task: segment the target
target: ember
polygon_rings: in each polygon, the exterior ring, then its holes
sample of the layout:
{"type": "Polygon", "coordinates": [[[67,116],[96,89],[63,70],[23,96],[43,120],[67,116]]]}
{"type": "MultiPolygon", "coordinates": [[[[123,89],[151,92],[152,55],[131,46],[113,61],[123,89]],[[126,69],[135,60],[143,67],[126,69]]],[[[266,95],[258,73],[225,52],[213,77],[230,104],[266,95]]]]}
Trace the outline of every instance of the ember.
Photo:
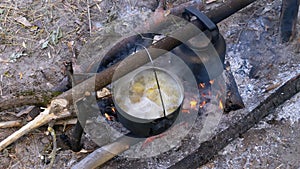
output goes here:
{"type": "Polygon", "coordinates": [[[113,116],[111,116],[106,113],[104,114],[106,119],[110,121],[113,121],[113,116]]]}
{"type": "Polygon", "coordinates": [[[193,109],[195,109],[197,105],[197,101],[193,100],[190,102],[190,107],[193,109]]]}
{"type": "Polygon", "coordinates": [[[219,107],[222,111],[224,108],[221,98],[219,101],[219,107]]]}
{"type": "Polygon", "coordinates": [[[202,88],[205,88],[205,83],[201,83],[198,85],[202,88]]]}
{"type": "Polygon", "coordinates": [[[205,106],[206,102],[207,101],[203,101],[200,105],[199,107],[202,108],[205,106]]]}

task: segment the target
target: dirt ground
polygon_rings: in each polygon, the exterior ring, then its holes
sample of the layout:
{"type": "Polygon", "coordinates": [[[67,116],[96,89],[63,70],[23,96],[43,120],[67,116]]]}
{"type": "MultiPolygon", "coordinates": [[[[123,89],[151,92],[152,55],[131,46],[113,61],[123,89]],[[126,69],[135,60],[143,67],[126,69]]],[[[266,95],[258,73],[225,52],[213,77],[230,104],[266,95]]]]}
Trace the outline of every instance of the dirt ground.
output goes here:
{"type": "MultiPolygon", "coordinates": [[[[0,99],[4,99],[6,95],[26,91],[50,90],[64,78],[64,61],[72,61],[76,64],[76,59],[85,44],[99,32],[103,31],[108,24],[119,18],[126,17],[138,13],[145,16],[157,7],[156,1],[139,1],[133,0],[119,1],[99,0],[81,1],[41,0],[43,1],[25,0],[12,1],[4,0],[0,2],[0,99]]],[[[259,1],[246,9],[236,14],[219,24],[220,30],[224,36],[227,43],[227,54],[226,58],[230,63],[240,91],[246,106],[244,110],[236,111],[224,116],[219,128],[221,130],[225,128],[230,120],[237,115],[243,116],[247,111],[251,110],[279,86],[292,77],[300,72],[300,61],[298,35],[289,43],[281,44],[279,34],[279,18],[281,1],[277,0],[273,1],[259,1]]],[[[300,146],[299,116],[300,104],[299,93],[276,110],[274,114],[270,116],[229,145],[222,151],[210,163],[200,168],[299,168],[300,146]]],[[[0,153],[0,168],[48,168],[49,156],[52,145],[52,138],[47,131],[47,127],[42,127],[29,133],[8,147],[0,153]]],[[[85,156],[84,152],[75,153],[69,150],[59,150],[53,168],[69,168],[85,156]]],[[[24,124],[29,120],[27,114],[18,117],[16,115],[25,108],[18,108],[0,113],[0,121],[21,119],[24,124]]],[[[9,129],[0,129],[0,140],[2,140],[19,128],[11,128],[9,129]]],[[[85,150],[92,151],[97,147],[86,138],[85,150]]],[[[55,130],[60,133],[64,130],[64,126],[56,126],[55,130]]],[[[208,9],[221,2],[219,1],[207,6],[208,9]]],[[[179,0],[172,3],[176,5],[186,1],[179,0]]],[[[300,27],[300,19],[298,19],[298,31],[300,27]]],[[[71,126],[67,126],[66,131],[71,126]]]]}

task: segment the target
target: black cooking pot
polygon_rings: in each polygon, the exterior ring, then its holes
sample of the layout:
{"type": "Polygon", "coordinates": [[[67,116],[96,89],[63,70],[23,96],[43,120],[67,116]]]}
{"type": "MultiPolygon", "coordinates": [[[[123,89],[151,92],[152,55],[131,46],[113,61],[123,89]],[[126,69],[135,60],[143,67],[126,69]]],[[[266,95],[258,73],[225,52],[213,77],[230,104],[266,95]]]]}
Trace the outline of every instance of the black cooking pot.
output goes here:
{"type": "Polygon", "coordinates": [[[198,83],[208,82],[208,81],[217,77],[223,72],[224,68],[224,64],[226,49],[226,45],[225,41],[223,37],[219,32],[218,27],[205,15],[198,10],[193,7],[188,7],[185,11],[184,16],[187,20],[191,20],[192,17],[194,17],[201,22],[204,29],[202,33],[188,41],[186,44],[183,44],[172,50],[173,53],[181,58],[189,67],[193,73],[198,83]]]}
{"type": "MultiPolygon", "coordinates": [[[[165,131],[172,126],[178,115],[181,109],[182,104],[184,96],[183,87],[180,80],[177,77],[177,76],[168,71],[161,68],[155,68],[147,66],[144,66],[113,83],[113,97],[117,113],[118,120],[128,129],[138,137],[147,137],[159,134],[165,131]],[[168,92],[162,94],[163,101],[165,113],[160,115],[157,114],[158,111],[153,107],[157,107],[154,101],[153,103],[146,95],[147,91],[152,90],[152,86],[150,86],[146,83],[151,83],[146,81],[145,82],[144,86],[148,85],[148,89],[145,87],[144,93],[138,103],[132,103],[130,100],[130,87],[128,87],[129,83],[133,83],[135,77],[140,78],[141,73],[146,72],[154,73],[154,69],[156,71],[161,91],[164,92],[169,90],[169,94],[168,92]],[[172,105],[173,107],[169,110],[168,104],[171,105],[166,101],[176,99],[172,105]],[[175,87],[168,86],[168,89],[162,85],[173,85],[175,87]],[[168,82],[168,84],[164,84],[163,80],[168,82]],[[159,75],[159,73],[164,74],[164,77],[159,75]],[[166,76],[170,77],[170,79],[166,79],[166,76]],[[129,90],[129,92],[121,90],[129,90]],[[170,99],[164,99],[168,97],[170,99]]],[[[159,97],[159,93],[155,93],[155,97],[161,99],[159,97]]]]}

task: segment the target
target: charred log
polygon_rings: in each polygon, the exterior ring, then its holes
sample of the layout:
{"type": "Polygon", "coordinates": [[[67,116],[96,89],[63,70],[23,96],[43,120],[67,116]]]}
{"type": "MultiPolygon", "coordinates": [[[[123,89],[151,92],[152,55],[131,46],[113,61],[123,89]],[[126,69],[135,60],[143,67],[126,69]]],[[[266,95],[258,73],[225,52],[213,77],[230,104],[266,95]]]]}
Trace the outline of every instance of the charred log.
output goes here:
{"type": "Polygon", "coordinates": [[[244,108],[245,106],[241,97],[239,93],[237,85],[235,81],[235,79],[231,71],[229,62],[227,62],[226,65],[225,77],[226,89],[226,97],[224,111],[226,113],[236,110],[244,108]]]}
{"type": "Polygon", "coordinates": [[[299,7],[299,0],[282,0],[281,17],[280,16],[281,24],[280,22],[281,36],[282,42],[287,42],[291,40],[294,36],[296,32],[296,26],[298,13],[299,7]]]}

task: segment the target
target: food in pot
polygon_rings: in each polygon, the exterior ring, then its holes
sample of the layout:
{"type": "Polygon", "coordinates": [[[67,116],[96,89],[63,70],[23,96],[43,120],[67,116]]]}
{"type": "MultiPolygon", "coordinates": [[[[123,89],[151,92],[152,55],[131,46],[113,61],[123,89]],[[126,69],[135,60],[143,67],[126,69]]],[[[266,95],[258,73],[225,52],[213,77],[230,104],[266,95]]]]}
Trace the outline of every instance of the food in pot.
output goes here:
{"type": "MultiPolygon", "coordinates": [[[[125,112],[130,115],[138,118],[147,119],[155,119],[163,117],[164,113],[159,91],[153,68],[148,68],[137,73],[131,78],[124,78],[120,81],[115,84],[116,86],[115,99],[119,107],[125,112]]],[[[175,111],[180,105],[183,99],[183,89],[179,81],[172,75],[161,69],[155,68],[161,92],[166,114],[167,115],[175,111]]]]}

